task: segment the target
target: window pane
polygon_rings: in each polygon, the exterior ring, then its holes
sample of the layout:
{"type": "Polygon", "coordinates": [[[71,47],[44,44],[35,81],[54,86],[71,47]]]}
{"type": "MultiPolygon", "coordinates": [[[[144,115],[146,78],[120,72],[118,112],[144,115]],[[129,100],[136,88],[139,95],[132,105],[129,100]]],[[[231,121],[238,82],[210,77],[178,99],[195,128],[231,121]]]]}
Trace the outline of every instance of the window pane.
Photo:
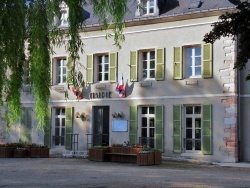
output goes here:
{"type": "Polygon", "coordinates": [[[105,56],[105,63],[109,63],[109,56],[105,56]]]}
{"type": "Polygon", "coordinates": [[[101,64],[102,64],[102,56],[99,56],[98,59],[98,63],[101,64]]]}
{"type": "Polygon", "coordinates": [[[154,118],[150,118],[149,122],[150,120],[150,127],[155,127],[154,122],[154,118]]]}
{"type": "Polygon", "coordinates": [[[201,114],[201,106],[196,106],[194,107],[195,113],[196,114],[201,114]]]}
{"type": "Polygon", "coordinates": [[[62,118],[62,127],[66,126],[65,125],[65,118],[62,118]]]}
{"type": "Polygon", "coordinates": [[[67,82],[66,81],[66,75],[64,75],[63,78],[63,83],[67,82]]]}
{"type": "Polygon", "coordinates": [[[99,72],[102,72],[102,65],[101,64],[97,67],[99,67],[99,72]]]}
{"type": "Polygon", "coordinates": [[[143,78],[147,78],[147,71],[145,70],[143,70],[143,76],[142,74],[143,78]]]}
{"type": "Polygon", "coordinates": [[[155,61],[150,61],[150,69],[155,69],[155,61]]]}
{"type": "Polygon", "coordinates": [[[196,129],[195,132],[195,139],[200,139],[201,137],[201,129],[196,129]]]}
{"type": "Polygon", "coordinates": [[[147,60],[147,52],[143,52],[143,60],[147,60]]]}
{"type": "Polygon", "coordinates": [[[141,136],[143,137],[147,137],[147,129],[146,128],[142,128],[141,131],[141,136]]]}
{"type": "Polygon", "coordinates": [[[150,8],[150,12],[149,10],[150,13],[154,13],[154,8],[150,8]]]}
{"type": "Polygon", "coordinates": [[[105,76],[104,80],[106,81],[109,80],[109,75],[110,74],[106,73],[103,75],[105,76]]]}
{"type": "Polygon", "coordinates": [[[60,109],[56,109],[56,115],[60,115],[60,109]]]}
{"type": "Polygon", "coordinates": [[[60,126],[60,119],[59,118],[55,118],[55,126],[60,126]]]}
{"type": "Polygon", "coordinates": [[[195,150],[201,150],[201,140],[195,140],[195,150]]]}
{"type": "Polygon", "coordinates": [[[195,128],[201,128],[201,118],[195,118],[195,128]]]}
{"type": "Polygon", "coordinates": [[[108,72],[109,70],[109,65],[107,64],[105,64],[105,72],[108,72]]]}
{"type": "Polygon", "coordinates": [[[147,114],[147,111],[148,107],[142,107],[142,114],[147,114]]]}
{"type": "Polygon", "coordinates": [[[154,0],[150,0],[150,6],[154,6],[154,0]]]}
{"type": "Polygon", "coordinates": [[[67,71],[66,67],[63,67],[63,74],[66,74],[66,69],[67,71]]]}
{"type": "Polygon", "coordinates": [[[155,128],[154,130],[154,128],[150,128],[150,133],[149,137],[154,137],[155,128]]]}
{"type": "Polygon", "coordinates": [[[65,109],[63,107],[61,110],[61,114],[64,115],[65,115],[65,109]]]}
{"type": "Polygon", "coordinates": [[[193,114],[193,107],[191,106],[186,106],[186,114],[193,114]]]}
{"type": "Polygon", "coordinates": [[[201,57],[195,57],[195,65],[197,66],[201,66],[201,57]]]}
{"type": "Polygon", "coordinates": [[[154,111],[154,107],[149,107],[149,114],[154,114],[155,112],[154,111]]]}
{"type": "Polygon", "coordinates": [[[147,61],[143,61],[143,69],[147,69],[147,61]]]}
{"type": "Polygon", "coordinates": [[[143,117],[142,117],[141,121],[142,119],[142,123],[141,127],[147,127],[147,118],[143,117]]]}
{"type": "Polygon", "coordinates": [[[192,129],[186,129],[186,138],[192,138],[192,129]]]}
{"type": "Polygon", "coordinates": [[[150,78],[155,78],[155,70],[150,70],[150,78]]]}
{"type": "Polygon", "coordinates": [[[197,47],[195,47],[195,56],[201,56],[201,47],[199,46],[197,47]]]}
{"type": "Polygon", "coordinates": [[[66,66],[67,62],[64,58],[63,62],[63,66],[66,66]]]}
{"type": "Polygon", "coordinates": [[[154,61],[155,57],[155,52],[153,51],[151,52],[150,53],[150,59],[153,59],[154,61]]]}
{"type": "Polygon", "coordinates": [[[55,136],[61,136],[59,135],[60,133],[60,129],[59,128],[55,128],[55,136]]]}
{"type": "Polygon", "coordinates": [[[195,76],[200,76],[201,74],[201,67],[196,67],[195,70],[195,76]]]}
{"type": "Polygon", "coordinates": [[[192,128],[192,118],[186,118],[186,127],[188,128],[192,128]]]}

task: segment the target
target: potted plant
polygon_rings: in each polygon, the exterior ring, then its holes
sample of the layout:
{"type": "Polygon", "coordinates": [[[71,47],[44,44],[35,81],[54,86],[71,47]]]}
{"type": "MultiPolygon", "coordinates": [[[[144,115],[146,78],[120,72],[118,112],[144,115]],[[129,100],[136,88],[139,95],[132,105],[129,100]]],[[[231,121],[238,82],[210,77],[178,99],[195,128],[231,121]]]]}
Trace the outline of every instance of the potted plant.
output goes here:
{"type": "Polygon", "coordinates": [[[106,159],[105,154],[109,151],[109,147],[107,146],[95,146],[91,148],[90,147],[89,152],[88,159],[92,161],[106,161],[106,159]]]}

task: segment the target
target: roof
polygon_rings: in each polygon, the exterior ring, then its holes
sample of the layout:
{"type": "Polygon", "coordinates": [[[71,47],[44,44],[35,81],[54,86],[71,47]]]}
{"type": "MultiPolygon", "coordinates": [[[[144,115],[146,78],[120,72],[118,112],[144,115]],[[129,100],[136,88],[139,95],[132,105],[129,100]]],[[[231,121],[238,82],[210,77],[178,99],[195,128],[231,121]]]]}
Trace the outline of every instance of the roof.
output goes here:
{"type": "MultiPolygon", "coordinates": [[[[201,12],[207,12],[219,10],[235,9],[235,7],[243,0],[158,0],[159,14],[160,15],[144,16],[136,16],[135,13],[138,5],[137,0],[127,0],[127,3],[128,11],[125,16],[125,22],[141,20],[142,19],[152,19],[164,17],[171,17],[181,15],[189,14],[193,14],[201,12]],[[197,8],[190,6],[194,1],[200,1],[200,3],[198,7],[197,8]]],[[[85,25],[87,26],[91,26],[100,25],[100,23],[97,18],[96,16],[95,18],[91,5],[86,5],[88,6],[84,6],[84,10],[86,11],[89,16],[88,17],[85,21],[85,25]]]]}

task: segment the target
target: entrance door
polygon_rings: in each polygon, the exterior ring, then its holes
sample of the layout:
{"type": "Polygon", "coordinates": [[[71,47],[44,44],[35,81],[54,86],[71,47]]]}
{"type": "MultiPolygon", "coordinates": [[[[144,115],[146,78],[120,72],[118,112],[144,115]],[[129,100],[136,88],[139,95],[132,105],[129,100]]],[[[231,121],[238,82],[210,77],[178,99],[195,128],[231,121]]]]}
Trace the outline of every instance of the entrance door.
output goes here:
{"type": "Polygon", "coordinates": [[[94,107],[93,108],[93,129],[93,146],[100,146],[104,145],[108,146],[109,144],[109,106],[96,106],[94,107]]]}

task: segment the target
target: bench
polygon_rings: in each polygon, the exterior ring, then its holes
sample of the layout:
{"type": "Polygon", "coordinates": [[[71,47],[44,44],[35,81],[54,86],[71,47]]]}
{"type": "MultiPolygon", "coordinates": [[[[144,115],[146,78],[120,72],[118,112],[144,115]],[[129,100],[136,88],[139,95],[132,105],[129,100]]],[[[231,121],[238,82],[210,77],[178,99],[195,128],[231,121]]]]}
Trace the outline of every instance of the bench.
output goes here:
{"type": "Polygon", "coordinates": [[[121,162],[136,163],[137,161],[137,154],[133,153],[119,153],[109,152],[105,154],[107,156],[107,160],[113,162],[121,162]]]}

